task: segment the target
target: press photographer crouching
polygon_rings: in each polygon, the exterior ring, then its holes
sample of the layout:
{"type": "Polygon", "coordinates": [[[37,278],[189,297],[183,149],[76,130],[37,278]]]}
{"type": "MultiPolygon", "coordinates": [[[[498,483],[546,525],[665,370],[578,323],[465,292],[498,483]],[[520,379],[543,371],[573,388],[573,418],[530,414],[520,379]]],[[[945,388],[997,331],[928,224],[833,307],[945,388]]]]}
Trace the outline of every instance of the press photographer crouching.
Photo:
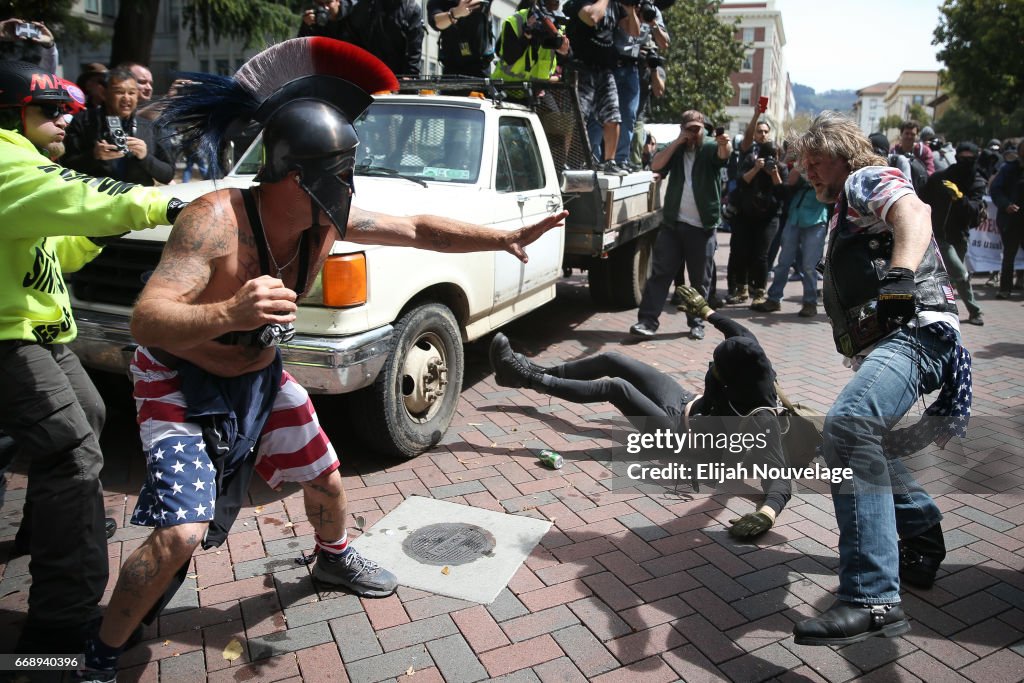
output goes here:
{"type": "Polygon", "coordinates": [[[157,139],[152,122],[136,115],[138,106],[138,88],[136,80],[129,70],[115,69],[107,74],[104,101],[102,105],[88,109],[76,115],[68,127],[65,143],[67,152],[61,161],[70,168],[97,177],[106,177],[151,187],[156,181],[167,185],[174,177],[173,157],[157,139]]]}
{"type": "Polygon", "coordinates": [[[509,81],[549,80],[555,72],[557,64],[556,54],[567,55],[570,47],[569,40],[564,34],[566,18],[558,9],[558,0],[539,0],[531,6],[517,11],[504,20],[496,51],[498,60],[491,78],[509,81]]]}

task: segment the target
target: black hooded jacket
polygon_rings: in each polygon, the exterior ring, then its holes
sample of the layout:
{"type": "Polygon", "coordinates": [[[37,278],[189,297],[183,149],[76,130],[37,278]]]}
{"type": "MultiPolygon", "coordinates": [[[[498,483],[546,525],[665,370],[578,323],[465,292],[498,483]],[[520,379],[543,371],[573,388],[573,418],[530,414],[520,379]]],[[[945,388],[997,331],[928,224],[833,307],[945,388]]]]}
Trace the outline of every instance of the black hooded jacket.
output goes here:
{"type": "Polygon", "coordinates": [[[962,163],[956,163],[945,170],[937,172],[930,176],[920,198],[931,207],[931,218],[934,237],[940,242],[955,243],[965,241],[971,228],[979,225],[986,187],[986,183],[973,164],[967,166],[962,163]],[[957,200],[949,189],[944,185],[944,181],[949,181],[956,185],[963,197],[957,200]]]}

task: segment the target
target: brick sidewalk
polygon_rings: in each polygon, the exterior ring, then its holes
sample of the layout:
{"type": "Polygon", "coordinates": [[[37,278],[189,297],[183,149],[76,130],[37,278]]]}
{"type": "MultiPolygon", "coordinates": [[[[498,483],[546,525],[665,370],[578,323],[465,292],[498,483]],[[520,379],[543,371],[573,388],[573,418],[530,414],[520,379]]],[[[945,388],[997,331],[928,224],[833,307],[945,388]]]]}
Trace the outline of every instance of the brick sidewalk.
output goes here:
{"type": "MultiPolygon", "coordinates": [[[[913,630],[903,638],[871,640],[841,649],[795,646],[791,636],[793,623],[826,608],[837,585],[836,527],[829,498],[803,485],[774,528],[754,545],[737,543],[724,531],[728,518],[753,510],[754,500],[736,496],[609,489],[610,472],[599,462],[624,430],[611,405],[573,405],[529,392],[495,387],[482,342],[468,347],[466,381],[457,418],[441,446],[411,461],[380,462],[346,447],[341,427],[328,427],[341,455],[351,511],[369,527],[411,494],[552,520],[552,528],[494,604],[484,606],[404,588],[385,600],[362,600],[342,592],[321,592],[294,558],[313,543],[297,488],[276,492],[256,483],[225,547],[196,554],[187,585],[140,645],[123,656],[121,680],[130,681],[472,681],[490,678],[521,681],[734,680],[972,680],[986,683],[1024,679],[1024,499],[1022,433],[1024,394],[1024,348],[1021,300],[997,301],[978,281],[988,325],[963,328],[966,344],[974,355],[975,415],[964,449],[969,468],[939,455],[930,473],[928,488],[967,491],[937,495],[950,552],[934,589],[903,593],[913,630]],[[539,467],[533,453],[545,446],[563,453],[567,465],[558,472],[539,467]],[[237,637],[243,656],[229,663],[223,650],[237,637]]],[[[701,383],[718,332],[701,342],[687,340],[684,316],[666,311],[658,338],[638,344],[622,344],[636,311],[597,312],[589,301],[584,276],[563,281],[557,301],[506,328],[514,346],[545,365],[613,349],[656,365],[695,389],[701,383]]],[[[799,283],[790,283],[781,313],[757,315],[742,307],[728,310],[758,334],[792,399],[824,410],[850,375],[840,364],[823,314],[812,321],[797,317],[799,283]]],[[[26,610],[28,559],[10,558],[26,477],[10,473],[0,513],[0,650],[6,652],[26,610]]],[[[136,451],[107,448],[107,513],[126,522],[142,477],[142,459],[136,451]]],[[[121,527],[109,545],[112,586],[120,564],[148,531],[121,527]]],[[[128,417],[113,415],[109,427],[131,430],[128,417]]],[[[330,402],[319,402],[321,421],[330,426],[330,402]]]]}

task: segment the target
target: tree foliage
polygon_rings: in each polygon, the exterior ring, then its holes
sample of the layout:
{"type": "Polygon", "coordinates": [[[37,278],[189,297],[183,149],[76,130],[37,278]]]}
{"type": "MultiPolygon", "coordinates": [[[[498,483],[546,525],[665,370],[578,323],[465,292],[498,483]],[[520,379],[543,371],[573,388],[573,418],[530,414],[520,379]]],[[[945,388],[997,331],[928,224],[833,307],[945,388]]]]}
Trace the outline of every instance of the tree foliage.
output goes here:
{"type": "Polygon", "coordinates": [[[935,123],[936,132],[948,140],[956,142],[969,140],[982,144],[993,138],[1002,140],[1020,135],[1024,128],[1024,104],[1008,115],[990,111],[986,115],[978,114],[961,101],[955,100],[935,123]]]}
{"type": "Polygon", "coordinates": [[[908,111],[909,119],[915,120],[920,123],[922,127],[927,126],[931,124],[931,117],[923,105],[917,104],[913,104],[909,106],[908,111]]]}
{"type": "Polygon", "coordinates": [[[878,132],[886,133],[891,129],[898,129],[904,119],[901,116],[893,114],[894,115],[888,115],[880,118],[878,122],[878,132]]]}
{"type": "Polygon", "coordinates": [[[268,0],[185,0],[183,7],[183,18],[190,34],[189,43],[190,48],[223,38],[233,38],[242,40],[246,47],[262,47],[297,35],[301,10],[312,3],[299,0],[286,0],[279,2],[268,0]]]}
{"type": "Polygon", "coordinates": [[[727,24],[717,18],[720,0],[679,0],[663,14],[671,39],[669,50],[665,55],[667,78],[665,96],[652,102],[654,121],[677,122],[681,112],[687,109],[699,109],[711,120],[720,123],[725,121],[724,108],[735,95],[729,76],[740,68],[744,54],[744,46],[735,36],[736,28],[734,24],[727,24]]]}
{"type": "Polygon", "coordinates": [[[1021,39],[1021,28],[1024,24],[1024,2],[1001,0],[944,0],[940,10],[940,22],[934,33],[933,44],[941,47],[937,56],[946,66],[944,76],[953,93],[974,112],[983,112],[994,108],[1004,115],[1009,115],[1024,103],[1024,43],[1021,39]]]}

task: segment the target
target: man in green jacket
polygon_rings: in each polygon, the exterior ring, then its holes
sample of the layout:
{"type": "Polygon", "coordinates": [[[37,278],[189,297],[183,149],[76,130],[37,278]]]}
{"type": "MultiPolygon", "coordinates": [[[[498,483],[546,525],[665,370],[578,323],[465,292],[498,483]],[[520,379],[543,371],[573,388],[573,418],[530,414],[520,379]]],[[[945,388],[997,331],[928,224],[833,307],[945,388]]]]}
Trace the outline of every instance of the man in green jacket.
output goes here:
{"type": "MultiPolygon", "coordinates": [[[[724,132],[713,140],[705,139],[704,114],[695,110],[688,110],[682,113],[679,137],[655,155],[651,165],[652,171],[668,177],[663,220],[654,248],[653,272],[645,287],[638,313],[638,322],[629,329],[631,334],[644,337],[654,336],[658,328],[660,315],[673,278],[684,262],[691,286],[707,298],[710,288],[714,254],[717,247],[715,232],[720,221],[721,191],[720,169],[725,166],[731,153],[731,144],[724,132]]],[[[687,314],[691,338],[699,340],[705,337],[703,319],[687,314]]]]}
{"type": "Polygon", "coordinates": [[[19,653],[81,653],[88,629],[94,628],[108,575],[103,499],[99,475],[103,462],[98,439],[105,415],[102,399],[75,356],[66,346],[77,334],[62,269],[80,267],[100,249],[87,237],[112,235],[172,222],[182,203],[168,198],[157,190],[73,172],[51,161],[61,156],[71,96],[57,78],[28,63],[4,60],[0,65],[0,387],[0,429],[12,437],[21,452],[30,455],[26,504],[37,511],[30,519],[31,584],[28,615],[15,651],[19,653]]]}

